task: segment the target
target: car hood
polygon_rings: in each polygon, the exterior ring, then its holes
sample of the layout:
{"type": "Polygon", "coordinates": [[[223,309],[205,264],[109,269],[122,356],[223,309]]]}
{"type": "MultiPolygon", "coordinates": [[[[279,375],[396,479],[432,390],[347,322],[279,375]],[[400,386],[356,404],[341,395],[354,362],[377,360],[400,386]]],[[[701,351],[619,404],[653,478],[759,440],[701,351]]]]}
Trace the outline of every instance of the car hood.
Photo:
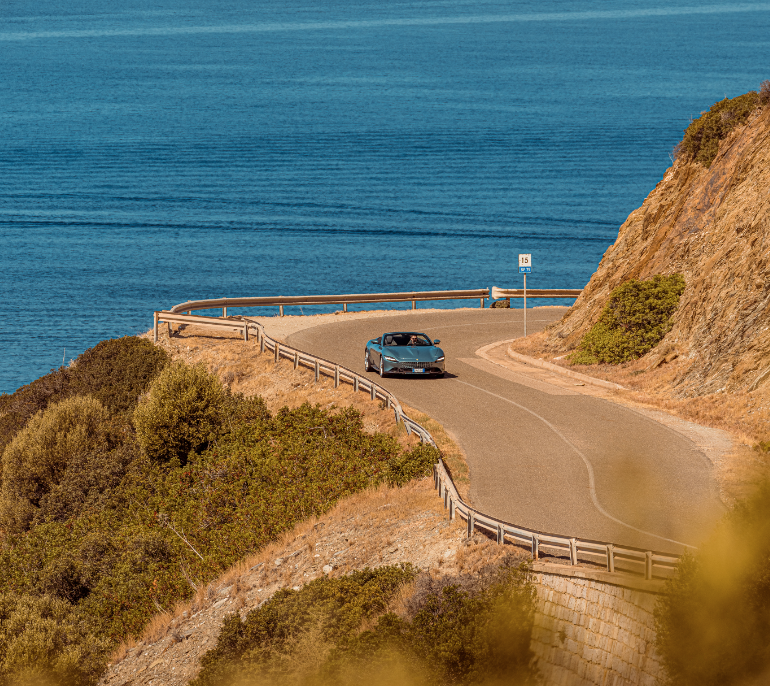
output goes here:
{"type": "Polygon", "coordinates": [[[416,346],[412,347],[408,346],[400,346],[396,347],[382,347],[383,354],[394,358],[401,362],[415,361],[426,362],[434,361],[444,354],[442,350],[435,346],[416,346]]]}

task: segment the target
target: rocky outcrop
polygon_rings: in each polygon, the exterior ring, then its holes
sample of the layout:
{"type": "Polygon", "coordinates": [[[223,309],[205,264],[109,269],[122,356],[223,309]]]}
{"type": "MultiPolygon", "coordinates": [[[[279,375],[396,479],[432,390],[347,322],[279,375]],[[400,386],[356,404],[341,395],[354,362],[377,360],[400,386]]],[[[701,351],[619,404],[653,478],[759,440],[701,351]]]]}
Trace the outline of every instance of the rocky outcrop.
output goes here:
{"type": "Polygon", "coordinates": [[[580,298],[559,323],[548,332],[544,349],[553,356],[574,349],[585,332],[597,321],[612,289],[630,279],[645,279],[657,274],[682,273],[687,283],[672,330],[645,359],[646,366],[655,366],[679,358],[672,391],[683,398],[723,391],[748,391],[770,381],[770,105],[754,111],[745,125],[737,128],[720,143],[719,152],[709,169],[693,161],[677,160],[642,205],[628,217],[580,298]]]}

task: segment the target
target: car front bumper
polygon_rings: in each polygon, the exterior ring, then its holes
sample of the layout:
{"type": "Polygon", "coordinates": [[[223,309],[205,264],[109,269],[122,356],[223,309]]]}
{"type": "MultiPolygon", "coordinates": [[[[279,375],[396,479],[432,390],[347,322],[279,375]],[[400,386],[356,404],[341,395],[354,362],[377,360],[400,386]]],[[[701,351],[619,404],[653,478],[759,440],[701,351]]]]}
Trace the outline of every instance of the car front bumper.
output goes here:
{"type": "Polygon", "coordinates": [[[427,376],[433,374],[443,374],[445,370],[445,360],[426,362],[404,362],[406,361],[391,362],[383,358],[383,372],[390,374],[405,374],[419,376],[427,376]]]}

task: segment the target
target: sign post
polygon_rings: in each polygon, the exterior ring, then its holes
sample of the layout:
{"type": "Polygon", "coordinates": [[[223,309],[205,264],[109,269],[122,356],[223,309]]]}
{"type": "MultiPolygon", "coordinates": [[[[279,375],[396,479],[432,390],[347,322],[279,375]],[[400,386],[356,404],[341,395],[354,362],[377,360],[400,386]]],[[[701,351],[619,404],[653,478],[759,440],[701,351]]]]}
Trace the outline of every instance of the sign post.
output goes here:
{"type": "Polygon", "coordinates": [[[523,294],[524,312],[524,337],[527,337],[527,326],[526,303],[526,282],[527,274],[531,272],[531,254],[519,254],[519,272],[523,274],[524,284],[523,294]]]}

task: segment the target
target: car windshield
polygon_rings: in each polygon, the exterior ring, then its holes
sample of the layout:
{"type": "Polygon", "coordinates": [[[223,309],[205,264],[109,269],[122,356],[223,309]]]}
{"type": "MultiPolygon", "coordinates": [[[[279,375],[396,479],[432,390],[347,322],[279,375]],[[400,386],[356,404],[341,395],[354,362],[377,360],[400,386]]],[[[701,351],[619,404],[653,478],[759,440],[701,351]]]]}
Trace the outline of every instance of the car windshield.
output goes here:
{"type": "Polygon", "coordinates": [[[423,334],[395,333],[385,335],[383,344],[386,346],[429,346],[433,345],[429,338],[423,334]]]}

